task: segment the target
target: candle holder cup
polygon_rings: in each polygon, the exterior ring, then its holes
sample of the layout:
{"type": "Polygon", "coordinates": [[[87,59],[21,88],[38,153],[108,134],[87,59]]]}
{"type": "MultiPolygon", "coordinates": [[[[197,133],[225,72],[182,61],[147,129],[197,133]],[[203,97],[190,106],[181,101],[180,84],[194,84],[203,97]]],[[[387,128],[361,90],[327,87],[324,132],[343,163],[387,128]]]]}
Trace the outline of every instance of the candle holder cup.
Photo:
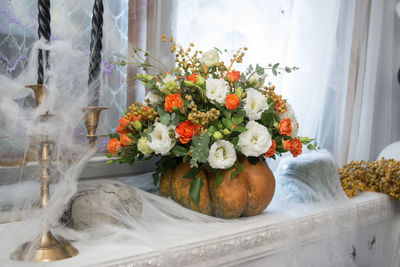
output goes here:
{"type": "Polygon", "coordinates": [[[95,147],[95,143],[98,137],[104,137],[108,135],[97,135],[96,133],[98,125],[99,124],[101,111],[109,109],[107,107],[95,106],[90,106],[85,108],[84,109],[85,114],[84,119],[85,125],[87,129],[87,133],[86,138],[88,139],[90,148],[94,148],[95,147]]]}

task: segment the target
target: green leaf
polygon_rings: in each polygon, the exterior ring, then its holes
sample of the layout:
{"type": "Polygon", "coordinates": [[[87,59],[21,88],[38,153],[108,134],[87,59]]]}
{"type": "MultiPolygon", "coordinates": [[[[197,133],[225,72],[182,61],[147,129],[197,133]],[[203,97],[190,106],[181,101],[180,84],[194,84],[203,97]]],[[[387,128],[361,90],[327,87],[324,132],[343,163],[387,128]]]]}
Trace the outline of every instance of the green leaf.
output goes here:
{"type": "Polygon", "coordinates": [[[185,156],[189,154],[189,153],[184,147],[177,145],[179,146],[175,146],[172,150],[173,153],[178,157],[185,156]]]}
{"type": "Polygon", "coordinates": [[[243,121],[244,117],[244,115],[238,115],[233,117],[232,116],[232,120],[231,118],[233,124],[239,124],[243,121]]]}
{"type": "Polygon", "coordinates": [[[191,158],[192,156],[191,162],[192,166],[196,166],[198,162],[205,163],[207,162],[207,160],[209,153],[209,147],[210,137],[207,133],[202,136],[202,139],[200,139],[199,135],[194,136],[191,147],[190,146],[191,158]]]}
{"type": "Polygon", "coordinates": [[[231,179],[233,179],[238,175],[243,172],[244,168],[244,165],[240,163],[236,163],[235,168],[236,168],[231,174],[231,179]]]}
{"type": "Polygon", "coordinates": [[[221,171],[217,171],[216,174],[216,187],[218,188],[221,184],[223,182],[223,178],[224,179],[221,171]]]}
{"type": "Polygon", "coordinates": [[[171,117],[168,113],[165,113],[161,115],[160,118],[161,123],[165,125],[168,125],[170,121],[171,117]]]}
{"type": "Polygon", "coordinates": [[[222,122],[225,127],[229,129],[232,129],[233,125],[233,123],[231,122],[232,121],[226,118],[222,118],[222,122]]]}
{"type": "Polygon", "coordinates": [[[277,64],[274,64],[272,68],[275,69],[281,64],[279,63],[275,63],[277,64]]]}
{"type": "Polygon", "coordinates": [[[263,75],[264,73],[264,68],[261,67],[257,65],[256,68],[256,73],[259,75],[263,75]]]}
{"type": "Polygon", "coordinates": [[[233,138],[231,142],[235,147],[238,143],[239,139],[239,137],[238,136],[237,136],[233,138]]]}
{"type": "Polygon", "coordinates": [[[108,160],[105,164],[109,165],[114,164],[115,160],[108,160]]]}
{"type": "Polygon", "coordinates": [[[290,69],[292,68],[286,67],[285,66],[285,70],[287,73],[291,73],[292,70],[290,69]]]}
{"type": "Polygon", "coordinates": [[[240,125],[236,127],[234,127],[233,131],[238,132],[244,132],[248,130],[245,126],[240,125]]]}
{"type": "Polygon", "coordinates": [[[192,178],[196,177],[199,173],[200,172],[200,168],[192,168],[182,177],[185,178],[192,178]]]}
{"type": "Polygon", "coordinates": [[[222,51],[216,47],[212,47],[219,52],[221,55],[222,53],[222,51]]]}
{"type": "Polygon", "coordinates": [[[153,183],[156,187],[159,181],[159,173],[155,172],[155,174],[154,172],[152,176],[153,178],[153,183]]]}
{"type": "Polygon", "coordinates": [[[129,112],[123,107],[125,106],[121,106],[122,109],[125,115],[129,112]]]}
{"type": "Polygon", "coordinates": [[[272,69],[272,71],[275,77],[276,75],[277,77],[277,73],[276,69],[272,69]]]}
{"type": "Polygon", "coordinates": [[[200,193],[203,186],[204,186],[203,179],[202,177],[197,177],[191,181],[189,192],[189,194],[191,198],[196,205],[199,203],[200,199],[200,193]]]}
{"type": "Polygon", "coordinates": [[[258,163],[260,160],[260,158],[258,157],[248,157],[248,161],[252,164],[254,165],[258,163]]]}

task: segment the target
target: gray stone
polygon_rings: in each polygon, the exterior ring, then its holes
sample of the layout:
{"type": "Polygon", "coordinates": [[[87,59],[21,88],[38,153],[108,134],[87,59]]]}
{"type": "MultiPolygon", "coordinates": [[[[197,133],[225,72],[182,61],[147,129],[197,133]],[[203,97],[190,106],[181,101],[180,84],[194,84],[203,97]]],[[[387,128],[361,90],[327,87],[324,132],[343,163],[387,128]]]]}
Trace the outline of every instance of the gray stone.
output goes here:
{"type": "Polygon", "coordinates": [[[121,226],[132,227],[134,221],[140,219],[142,211],[142,202],[140,196],[134,187],[122,183],[110,181],[101,182],[93,182],[80,185],[79,192],[71,199],[68,208],[60,220],[67,225],[77,230],[83,230],[98,225],[117,225],[121,226]]]}

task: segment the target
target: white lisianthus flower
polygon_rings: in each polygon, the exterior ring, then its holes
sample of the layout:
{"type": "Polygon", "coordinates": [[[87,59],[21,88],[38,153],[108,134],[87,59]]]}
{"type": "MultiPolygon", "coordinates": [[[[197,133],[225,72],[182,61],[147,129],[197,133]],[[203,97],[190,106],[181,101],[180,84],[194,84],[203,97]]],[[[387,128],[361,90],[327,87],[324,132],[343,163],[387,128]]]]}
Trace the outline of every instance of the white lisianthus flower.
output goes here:
{"type": "Polygon", "coordinates": [[[262,93],[253,88],[248,88],[246,91],[246,98],[244,99],[245,103],[244,108],[247,117],[251,120],[257,120],[261,118],[261,114],[269,108],[269,106],[265,97],[262,93]]]}
{"type": "Polygon", "coordinates": [[[164,94],[177,93],[179,88],[179,83],[180,82],[176,81],[176,77],[170,74],[167,74],[163,80],[162,78],[162,83],[158,83],[158,85],[160,89],[160,91],[164,93],[164,94]]]}
{"type": "Polygon", "coordinates": [[[154,107],[155,106],[160,103],[161,103],[162,100],[161,97],[160,97],[156,95],[151,92],[149,92],[145,97],[143,103],[144,106],[154,107]]]}
{"type": "Polygon", "coordinates": [[[253,87],[257,89],[261,88],[264,85],[265,79],[267,76],[267,74],[259,75],[257,73],[253,73],[255,74],[251,75],[248,81],[249,84],[253,87]]]}
{"type": "Polygon", "coordinates": [[[161,154],[163,156],[167,155],[173,147],[176,142],[176,140],[170,136],[174,137],[175,133],[175,127],[173,126],[167,126],[158,122],[157,121],[154,125],[155,127],[152,133],[148,134],[150,135],[152,140],[148,142],[148,146],[157,154],[161,154]]]}
{"type": "Polygon", "coordinates": [[[212,67],[216,65],[219,61],[219,55],[217,50],[213,49],[204,53],[203,55],[200,59],[201,64],[205,65],[208,67],[212,67]]]}
{"type": "Polygon", "coordinates": [[[224,80],[220,79],[208,78],[206,81],[206,95],[208,99],[217,101],[219,103],[223,105],[225,104],[225,99],[230,90],[229,83],[224,80]]]}
{"type": "Polygon", "coordinates": [[[147,155],[151,154],[154,151],[149,147],[147,137],[142,137],[138,139],[137,147],[138,149],[142,154],[147,155]]]}
{"type": "Polygon", "coordinates": [[[292,130],[292,134],[290,136],[293,138],[297,137],[298,133],[298,124],[295,113],[290,104],[286,102],[287,110],[287,111],[282,114],[278,113],[279,115],[280,120],[282,120],[286,118],[289,118],[291,121],[292,130]]]}
{"type": "Polygon", "coordinates": [[[232,166],[235,162],[237,158],[236,152],[233,144],[227,141],[223,140],[219,140],[215,142],[214,142],[210,149],[209,154],[207,160],[211,167],[215,169],[226,169],[232,166]]]}
{"type": "Polygon", "coordinates": [[[239,140],[238,145],[241,149],[241,151],[244,155],[248,157],[250,156],[257,157],[267,152],[272,144],[272,139],[266,127],[254,121],[249,121],[246,125],[247,131],[243,132],[239,135],[239,140]]]}

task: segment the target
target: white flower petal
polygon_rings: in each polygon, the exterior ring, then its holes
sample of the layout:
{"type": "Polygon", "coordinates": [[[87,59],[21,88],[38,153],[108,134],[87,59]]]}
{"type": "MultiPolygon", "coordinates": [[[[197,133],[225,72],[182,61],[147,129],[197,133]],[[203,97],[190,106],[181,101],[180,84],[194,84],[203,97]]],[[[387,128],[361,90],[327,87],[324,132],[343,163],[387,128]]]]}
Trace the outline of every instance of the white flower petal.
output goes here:
{"type": "Polygon", "coordinates": [[[253,88],[248,88],[246,91],[246,97],[244,100],[245,103],[244,108],[247,117],[251,120],[257,120],[261,118],[261,114],[269,108],[267,101],[264,95],[260,92],[253,88]]]}
{"type": "Polygon", "coordinates": [[[213,49],[204,53],[202,57],[200,58],[200,62],[204,65],[209,66],[207,67],[212,67],[216,65],[219,61],[219,55],[217,51],[218,50],[213,49]]]}
{"type": "Polygon", "coordinates": [[[215,169],[226,169],[232,167],[235,162],[237,158],[235,149],[232,143],[229,142],[224,140],[219,140],[214,143],[213,144],[210,149],[208,158],[207,160],[211,167],[215,169]]]}
{"type": "Polygon", "coordinates": [[[230,90],[229,83],[224,80],[220,79],[208,78],[206,81],[206,95],[210,100],[214,100],[223,105],[225,104],[225,99],[230,90]]]}
{"type": "Polygon", "coordinates": [[[254,121],[249,121],[246,125],[247,131],[243,132],[239,135],[239,140],[238,145],[241,149],[241,151],[246,157],[252,156],[257,157],[267,152],[272,144],[272,139],[266,127],[254,121]]]}
{"type": "Polygon", "coordinates": [[[173,126],[167,126],[158,122],[157,121],[154,125],[155,127],[152,133],[148,134],[151,136],[151,142],[148,142],[148,146],[157,154],[161,154],[163,156],[167,155],[169,152],[174,146],[176,142],[176,140],[171,138],[170,132],[175,131],[175,127],[173,126]]]}

